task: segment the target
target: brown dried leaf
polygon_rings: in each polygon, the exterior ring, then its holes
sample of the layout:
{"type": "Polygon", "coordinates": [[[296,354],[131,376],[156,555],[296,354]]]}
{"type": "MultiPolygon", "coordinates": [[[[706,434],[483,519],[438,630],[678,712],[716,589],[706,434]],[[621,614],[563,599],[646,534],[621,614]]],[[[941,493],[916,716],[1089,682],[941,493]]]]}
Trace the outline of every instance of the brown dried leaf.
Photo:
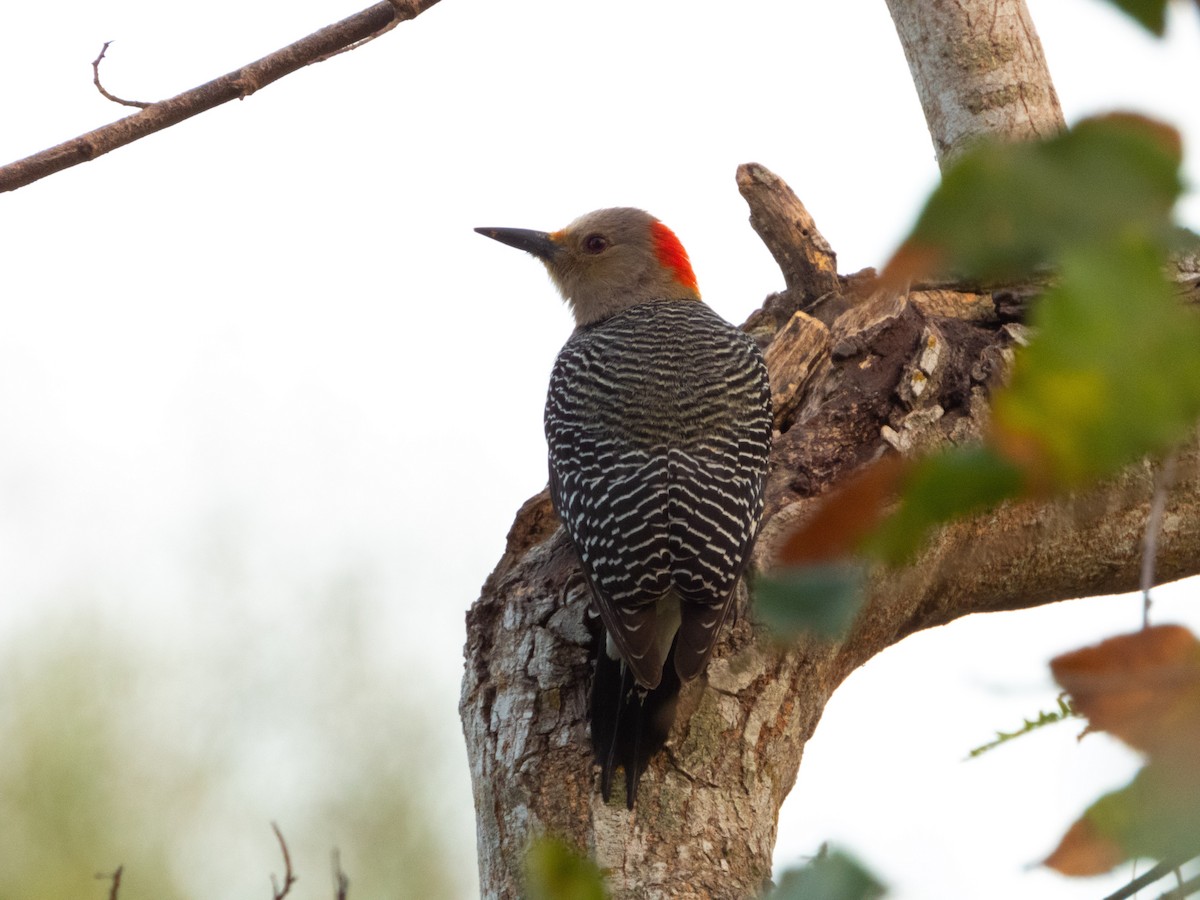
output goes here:
{"type": "Polygon", "coordinates": [[[1103,795],[1086,810],[1045,863],[1066,875],[1094,875],[1107,871],[1126,859],[1184,860],[1195,856],[1200,848],[1200,780],[1195,769],[1168,765],[1153,760],[1144,767],[1127,786],[1103,795]]]}
{"type": "Polygon", "coordinates": [[[1180,626],[1164,625],[1109,639],[1093,646],[1059,656],[1050,663],[1056,681],[1072,696],[1075,708],[1089,719],[1090,727],[1111,733],[1134,748],[1173,765],[1181,764],[1187,769],[1200,769],[1200,646],[1192,632],[1180,626]]]}
{"type": "Polygon", "coordinates": [[[1064,875],[1077,877],[1100,875],[1109,871],[1126,859],[1125,851],[1117,842],[1103,835],[1095,825],[1085,817],[1078,820],[1070,828],[1054,851],[1042,863],[1064,875]]]}
{"type": "Polygon", "coordinates": [[[910,236],[896,251],[887,263],[879,277],[881,284],[892,289],[901,289],[914,282],[935,274],[945,258],[945,251],[941,247],[910,236]]]}
{"type": "Polygon", "coordinates": [[[813,515],[788,537],[777,553],[776,565],[783,567],[838,560],[853,555],[863,539],[877,528],[888,505],[895,500],[900,482],[912,466],[909,461],[897,456],[887,456],[867,465],[825,496],[813,515]]]}

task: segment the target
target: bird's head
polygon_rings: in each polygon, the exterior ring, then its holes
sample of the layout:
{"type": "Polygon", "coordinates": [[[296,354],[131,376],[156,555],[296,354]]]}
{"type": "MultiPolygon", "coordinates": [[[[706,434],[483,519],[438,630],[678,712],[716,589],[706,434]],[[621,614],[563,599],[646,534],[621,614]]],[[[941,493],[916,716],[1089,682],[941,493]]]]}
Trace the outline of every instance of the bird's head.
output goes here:
{"type": "Polygon", "coordinates": [[[650,214],[635,208],[610,208],[587,213],[562,229],[551,233],[516,228],[476,228],[479,233],[539,257],[574,314],[577,325],[582,326],[597,322],[631,307],[654,300],[673,299],[701,299],[687,253],[673,232],[650,214]]]}

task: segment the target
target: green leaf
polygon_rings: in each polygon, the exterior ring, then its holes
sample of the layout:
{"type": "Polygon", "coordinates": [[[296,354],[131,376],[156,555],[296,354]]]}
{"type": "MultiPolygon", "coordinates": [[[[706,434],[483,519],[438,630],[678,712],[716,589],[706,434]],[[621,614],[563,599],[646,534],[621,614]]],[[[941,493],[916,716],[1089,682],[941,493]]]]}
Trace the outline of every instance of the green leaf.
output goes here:
{"type": "Polygon", "coordinates": [[[1187,859],[1200,851],[1200,787],[1194,773],[1183,773],[1151,762],[1140,771],[1128,786],[1100,797],[1085,813],[1083,818],[1103,837],[1116,843],[1128,858],[1187,859]]]}
{"type": "Polygon", "coordinates": [[[801,868],[788,870],[782,876],[776,888],[768,895],[770,900],[870,900],[884,895],[886,889],[869,871],[843,851],[835,851],[826,855],[820,855],[801,868]]]}
{"type": "Polygon", "coordinates": [[[1182,156],[1179,134],[1166,125],[1127,113],[1083,120],[1067,133],[1039,142],[982,144],[963,156],[945,173],[897,257],[937,260],[945,272],[987,281],[1022,278],[1039,268],[1054,265],[1067,251],[1078,247],[1113,243],[1117,238],[1138,235],[1163,244],[1172,236],[1171,210],[1183,187],[1179,172],[1182,156]]]}
{"type": "Polygon", "coordinates": [[[919,460],[903,485],[901,503],[867,541],[864,548],[867,553],[894,565],[904,564],[917,552],[931,529],[952,519],[988,509],[1021,492],[1024,482],[1020,469],[986,446],[951,450],[919,460]]]}
{"type": "Polygon", "coordinates": [[[524,896],[529,900],[605,900],[607,895],[600,870],[591,860],[577,853],[560,840],[547,837],[543,837],[532,842],[526,856],[526,891],[524,896]]]}
{"type": "Polygon", "coordinates": [[[1133,18],[1149,31],[1161,38],[1165,32],[1167,0],[1108,0],[1114,5],[1133,18]]]}
{"type": "Polygon", "coordinates": [[[806,633],[830,639],[840,639],[847,631],[862,603],[866,568],[861,563],[834,562],[780,568],[755,580],[753,592],[756,615],[779,639],[790,640],[806,633]]]}
{"type": "Polygon", "coordinates": [[[1182,305],[1162,273],[1163,259],[1157,249],[1135,239],[1068,253],[1063,261],[1061,281],[1038,300],[1032,311],[1033,341],[1017,355],[1010,383],[994,396],[993,407],[997,444],[1005,454],[1038,476],[1045,476],[1060,487],[1070,487],[1111,472],[1145,454],[1164,450],[1183,438],[1200,418],[1200,317],[1182,305]]]}

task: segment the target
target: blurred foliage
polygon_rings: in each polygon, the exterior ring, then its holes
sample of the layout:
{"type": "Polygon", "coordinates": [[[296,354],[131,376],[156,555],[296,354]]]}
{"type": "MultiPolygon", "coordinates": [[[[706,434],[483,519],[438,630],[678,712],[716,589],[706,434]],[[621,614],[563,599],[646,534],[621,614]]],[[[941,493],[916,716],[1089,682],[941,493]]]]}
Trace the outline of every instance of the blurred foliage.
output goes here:
{"type": "Polygon", "coordinates": [[[394,668],[391,636],[379,635],[371,603],[375,584],[356,572],[334,579],[303,600],[312,615],[295,661],[293,688],[308,702],[298,710],[302,737],[312,745],[314,755],[304,783],[298,786],[298,833],[305,833],[311,880],[318,880],[324,897],[331,850],[336,847],[350,882],[350,898],[459,897],[476,890],[477,879],[472,853],[464,866],[462,848],[452,845],[445,825],[459,810],[451,809],[443,787],[459,759],[446,748],[450,744],[462,755],[462,739],[457,727],[442,733],[432,728],[428,689],[414,673],[394,668]],[[376,650],[373,642],[382,638],[384,646],[376,650]]]}
{"type": "Polygon", "coordinates": [[[852,623],[861,605],[866,568],[855,562],[843,561],[777,568],[754,581],[755,614],[781,640],[793,640],[803,634],[832,639],[840,639],[852,623]]]}
{"type": "Polygon", "coordinates": [[[526,893],[527,900],[604,900],[608,896],[601,872],[594,862],[574,850],[561,840],[549,837],[542,837],[532,842],[527,852],[525,863],[526,893]]]}
{"type": "Polygon", "coordinates": [[[1106,731],[1147,756],[1145,765],[1130,784],[1095,801],[1069,831],[1045,863],[1068,876],[1102,874],[1128,859],[1141,857],[1181,861],[1200,853],[1200,641],[1184,627],[1167,625],[1148,628],[1057,657],[1050,665],[1057,682],[1070,693],[1076,708],[1089,720],[1089,730],[1106,731]]]}
{"type": "Polygon", "coordinates": [[[199,606],[180,643],[151,629],[120,636],[113,621],[71,609],[72,620],[44,618],[0,641],[0,888],[0,900],[107,898],[111,873],[121,865],[121,899],[269,895],[270,875],[283,873],[283,862],[269,823],[278,819],[299,881],[289,897],[332,897],[331,853],[338,851],[353,898],[457,897],[472,891],[474,867],[452,863],[445,823],[461,811],[447,809],[440,788],[454,759],[442,743],[458,737],[431,731],[411,679],[372,646],[370,583],[358,577],[339,577],[297,598],[288,620],[276,619],[273,631],[252,625],[256,604],[232,590],[227,609],[220,600],[199,606]],[[207,612],[224,621],[210,632],[200,622],[207,612]]]}
{"type": "Polygon", "coordinates": [[[127,648],[90,622],[77,621],[58,634],[54,627],[6,641],[0,651],[0,802],[0,898],[8,900],[53,900],[107,896],[109,882],[99,883],[97,876],[123,865],[122,896],[168,898],[188,896],[169,870],[170,830],[161,824],[173,820],[175,804],[166,800],[158,811],[146,810],[145,794],[154,790],[160,759],[131,729],[126,700],[138,675],[127,648]]]}
{"type": "Polygon", "coordinates": [[[1200,415],[1200,317],[1179,302],[1175,291],[1162,274],[1167,260],[1163,249],[1132,238],[1115,245],[1071,252],[1061,262],[1061,278],[1034,306],[1031,320],[1036,337],[1017,355],[1010,384],[996,394],[993,404],[995,446],[1025,473],[1034,486],[1069,490],[1112,472],[1147,453],[1164,452],[1190,432],[1200,415]]]}
{"type": "MultiPolygon", "coordinates": [[[[798,623],[820,632],[814,592],[835,568],[854,558],[897,565],[911,561],[933,528],[956,518],[985,511],[1009,499],[1044,496],[1085,486],[1148,454],[1165,453],[1190,433],[1200,416],[1200,316],[1183,306],[1167,276],[1169,253],[1179,246],[1181,232],[1172,224],[1172,209],[1182,190],[1180,138],[1169,126],[1134,115],[1116,114],[1084,120],[1065,133],[1038,142],[982,144],[949,168],[882,277],[897,286],[919,277],[952,275],[973,283],[1054,276],[1050,287],[1031,304],[1029,346],[1017,347],[1010,381],[993,392],[991,426],[982,446],[951,448],[921,459],[884,458],[831,491],[814,515],[784,543],[768,585],[770,618],[794,631],[798,623]],[[777,611],[788,604],[787,587],[798,610],[790,622],[777,611]],[[812,567],[808,576],[795,570],[797,564],[812,567]]],[[[854,609],[852,581],[841,579],[825,586],[854,609]]]]}
{"type": "Polygon", "coordinates": [[[949,168],[927,202],[911,232],[888,265],[888,275],[901,281],[933,272],[972,281],[993,282],[1027,278],[1039,270],[1058,266],[1070,253],[1116,246],[1132,239],[1166,248],[1174,245],[1179,233],[1170,220],[1173,207],[1184,187],[1181,176],[1182,148],[1178,132],[1165,124],[1132,114],[1113,114],[1082,120],[1065,133],[1043,140],[1017,143],[989,142],[978,145],[949,168]]]}
{"type": "MultiPolygon", "coordinates": [[[[1172,223],[1172,209],[1182,190],[1180,138],[1173,128],[1123,113],[1085,120],[1061,135],[1037,142],[981,145],[951,166],[883,275],[897,289],[919,277],[953,277],[970,284],[1048,281],[1050,286],[1030,305],[1030,343],[1016,348],[1010,378],[991,395],[991,421],[981,447],[951,448],[920,459],[883,458],[831,492],[814,515],[784,542],[767,587],[766,619],[789,634],[801,627],[824,634],[819,591],[853,612],[864,577],[831,579],[829,573],[854,571],[854,560],[898,565],[911,561],[934,527],[1015,499],[1040,498],[1086,486],[1146,456],[1168,453],[1195,430],[1200,413],[1200,316],[1181,302],[1169,277],[1171,254],[1184,247],[1185,234],[1172,223]]],[[[1046,863],[1066,875],[1098,875],[1131,858],[1185,861],[1200,849],[1200,643],[1184,628],[1149,628],[1053,660],[1053,673],[1072,700],[972,754],[1077,712],[1090,720],[1089,730],[1106,730],[1147,756],[1147,764],[1129,786],[1102,797],[1085,812],[1046,863]]],[[[1121,4],[1134,14],[1155,18],[1147,4],[1121,4]]],[[[794,896],[825,896],[806,887],[794,896]]]]}
{"type": "Polygon", "coordinates": [[[907,562],[919,549],[931,525],[954,517],[984,510],[1017,493],[1023,484],[1023,473],[988,447],[971,447],[934,455],[913,461],[906,466],[906,473],[900,484],[901,500],[894,512],[885,518],[877,530],[863,541],[862,546],[869,555],[895,565],[907,562]]]}
{"type": "Polygon", "coordinates": [[[866,545],[876,556],[893,563],[909,558],[931,528],[953,518],[980,511],[1007,499],[1074,489],[1148,454],[1165,451],[1188,434],[1200,415],[1200,318],[1181,304],[1166,274],[1169,254],[1180,238],[1170,216],[1182,188],[1180,136],[1168,126],[1135,115],[1115,114],[1082,121],[1066,133],[1040,142],[981,145],[949,170],[889,267],[894,278],[922,265],[925,272],[954,273],[968,279],[1029,278],[1047,267],[1055,272],[1053,285],[1033,303],[1030,315],[1033,337],[1027,347],[1018,347],[1010,382],[993,393],[993,425],[983,448],[953,449],[918,463],[903,487],[899,508],[866,545]]]}
{"type": "Polygon", "coordinates": [[[1165,32],[1168,0],[1108,0],[1115,6],[1120,9],[1138,22],[1145,28],[1154,34],[1161,37],[1165,32]]]}
{"type": "Polygon", "coordinates": [[[865,465],[838,484],[836,492],[837,502],[822,502],[800,527],[791,532],[776,553],[776,562],[779,566],[792,567],[846,558],[877,530],[884,517],[886,507],[898,490],[901,481],[911,469],[911,462],[895,455],[889,455],[865,465]]]}
{"type": "Polygon", "coordinates": [[[789,870],[782,875],[777,886],[768,896],[769,900],[871,900],[885,895],[885,888],[872,874],[848,854],[837,850],[827,853],[823,852],[802,867],[789,870]]]}

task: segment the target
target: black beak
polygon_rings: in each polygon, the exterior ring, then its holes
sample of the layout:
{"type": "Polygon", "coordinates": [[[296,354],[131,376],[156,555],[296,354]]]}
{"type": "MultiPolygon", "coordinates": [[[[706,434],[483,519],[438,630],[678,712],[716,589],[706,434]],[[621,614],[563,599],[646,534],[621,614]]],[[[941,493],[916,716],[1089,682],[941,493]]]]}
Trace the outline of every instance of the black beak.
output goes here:
{"type": "Polygon", "coordinates": [[[555,242],[548,233],[527,229],[511,228],[481,227],[475,229],[476,232],[510,246],[527,252],[545,262],[550,262],[562,248],[555,242]]]}

